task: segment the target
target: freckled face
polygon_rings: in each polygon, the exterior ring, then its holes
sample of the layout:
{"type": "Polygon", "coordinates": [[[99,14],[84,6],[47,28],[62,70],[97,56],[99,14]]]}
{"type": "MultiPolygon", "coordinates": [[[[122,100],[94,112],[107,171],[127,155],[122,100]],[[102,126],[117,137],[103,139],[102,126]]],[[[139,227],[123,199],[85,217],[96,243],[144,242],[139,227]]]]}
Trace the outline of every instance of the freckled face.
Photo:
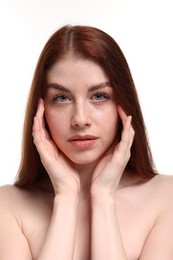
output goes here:
{"type": "Polygon", "coordinates": [[[71,57],[67,57],[54,64],[52,68],[47,73],[47,92],[45,96],[45,116],[52,137],[55,143],[66,156],[76,164],[89,164],[95,162],[108,149],[115,139],[118,125],[118,116],[115,101],[114,91],[109,82],[108,78],[102,68],[98,65],[90,60],[78,59],[71,57]]]}

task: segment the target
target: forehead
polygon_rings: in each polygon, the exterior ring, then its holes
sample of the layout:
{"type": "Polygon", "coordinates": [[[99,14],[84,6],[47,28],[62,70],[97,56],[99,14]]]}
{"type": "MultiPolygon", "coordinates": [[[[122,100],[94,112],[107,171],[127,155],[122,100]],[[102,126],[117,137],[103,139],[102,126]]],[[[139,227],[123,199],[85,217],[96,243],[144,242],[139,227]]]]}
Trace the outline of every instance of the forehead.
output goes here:
{"type": "Polygon", "coordinates": [[[53,83],[59,83],[68,86],[76,84],[81,84],[90,85],[97,84],[100,82],[108,81],[108,78],[103,68],[96,63],[90,60],[82,59],[71,57],[65,57],[54,64],[47,73],[46,77],[47,81],[48,84],[53,83]]]}

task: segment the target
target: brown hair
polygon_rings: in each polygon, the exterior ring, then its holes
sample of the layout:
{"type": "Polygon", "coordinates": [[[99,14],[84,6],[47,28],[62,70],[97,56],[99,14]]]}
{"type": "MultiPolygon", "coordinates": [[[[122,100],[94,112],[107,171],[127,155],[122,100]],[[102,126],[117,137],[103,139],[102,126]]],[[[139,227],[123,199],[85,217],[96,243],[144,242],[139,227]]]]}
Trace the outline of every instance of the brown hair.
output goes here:
{"type": "Polygon", "coordinates": [[[121,105],[128,115],[132,115],[133,121],[133,127],[135,131],[135,138],[131,150],[131,156],[126,168],[133,173],[144,179],[152,178],[156,174],[154,169],[152,157],[148,141],[144,122],[139,103],[136,91],[129,67],[125,58],[120,48],[113,38],[99,29],[87,26],[64,26],[53,34],[46,44],[41,54],[37,64],[30,92],[25,118],[23,136],[23,143],[22,156],[19,170],[15,185],[22,187],[32,185],[37,180],[47,175],[47,174],[41,162],[39,155],[33,142],[32,131],[33,119],[35,115],[39,98],[44,97],[44,93],[46,84],[46,73],[56,61],[69,53],[76,57],[92,60],[101,66],[106,73],[114,90],[115,90],[116,102],[121,105]]]}

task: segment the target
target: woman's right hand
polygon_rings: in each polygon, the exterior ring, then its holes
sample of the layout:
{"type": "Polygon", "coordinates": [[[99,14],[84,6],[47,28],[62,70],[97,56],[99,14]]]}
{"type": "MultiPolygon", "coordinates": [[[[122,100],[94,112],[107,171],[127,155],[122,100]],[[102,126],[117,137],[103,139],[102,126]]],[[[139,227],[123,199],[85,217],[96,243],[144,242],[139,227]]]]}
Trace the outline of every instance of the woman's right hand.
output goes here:
{"type": "Polygon", "coordinates": [[[37,112],[34,118],[33,131],[32,136],[33,134],[34,143],[40,156],[41,161],[45,168],[51,180],[55,193],[55,195],[59,194],[70,193],[78,193],[80,190],[80,179],[77,171],[73,168],[72,164],[68,158],[60,151],[51,138],[48,132],[45,127],[44,116],[44,102],[41,98],[39,101],[37,112]]]}

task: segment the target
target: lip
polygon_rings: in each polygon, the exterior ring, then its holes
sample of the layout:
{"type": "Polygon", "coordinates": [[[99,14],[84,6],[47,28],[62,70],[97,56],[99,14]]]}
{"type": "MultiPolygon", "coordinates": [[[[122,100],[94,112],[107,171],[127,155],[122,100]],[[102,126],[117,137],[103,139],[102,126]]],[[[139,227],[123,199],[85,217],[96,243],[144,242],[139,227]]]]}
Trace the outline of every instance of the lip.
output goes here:
{"type": "Polygon", "coordinates": [[[74,146],[78,148],[88,148],[94,145],[96,142],[98,138],[98,137],[91,135],[75,135],[71,137],[68,141],[74,146]]]}
{"type": "Polygon", "coordinates": [[[88,134],[84,135],[75,135],[70,138],[69,137],[69,141],[84,140],[94,140],[98,138],[98,137],[91,135],[88,134]]]}

